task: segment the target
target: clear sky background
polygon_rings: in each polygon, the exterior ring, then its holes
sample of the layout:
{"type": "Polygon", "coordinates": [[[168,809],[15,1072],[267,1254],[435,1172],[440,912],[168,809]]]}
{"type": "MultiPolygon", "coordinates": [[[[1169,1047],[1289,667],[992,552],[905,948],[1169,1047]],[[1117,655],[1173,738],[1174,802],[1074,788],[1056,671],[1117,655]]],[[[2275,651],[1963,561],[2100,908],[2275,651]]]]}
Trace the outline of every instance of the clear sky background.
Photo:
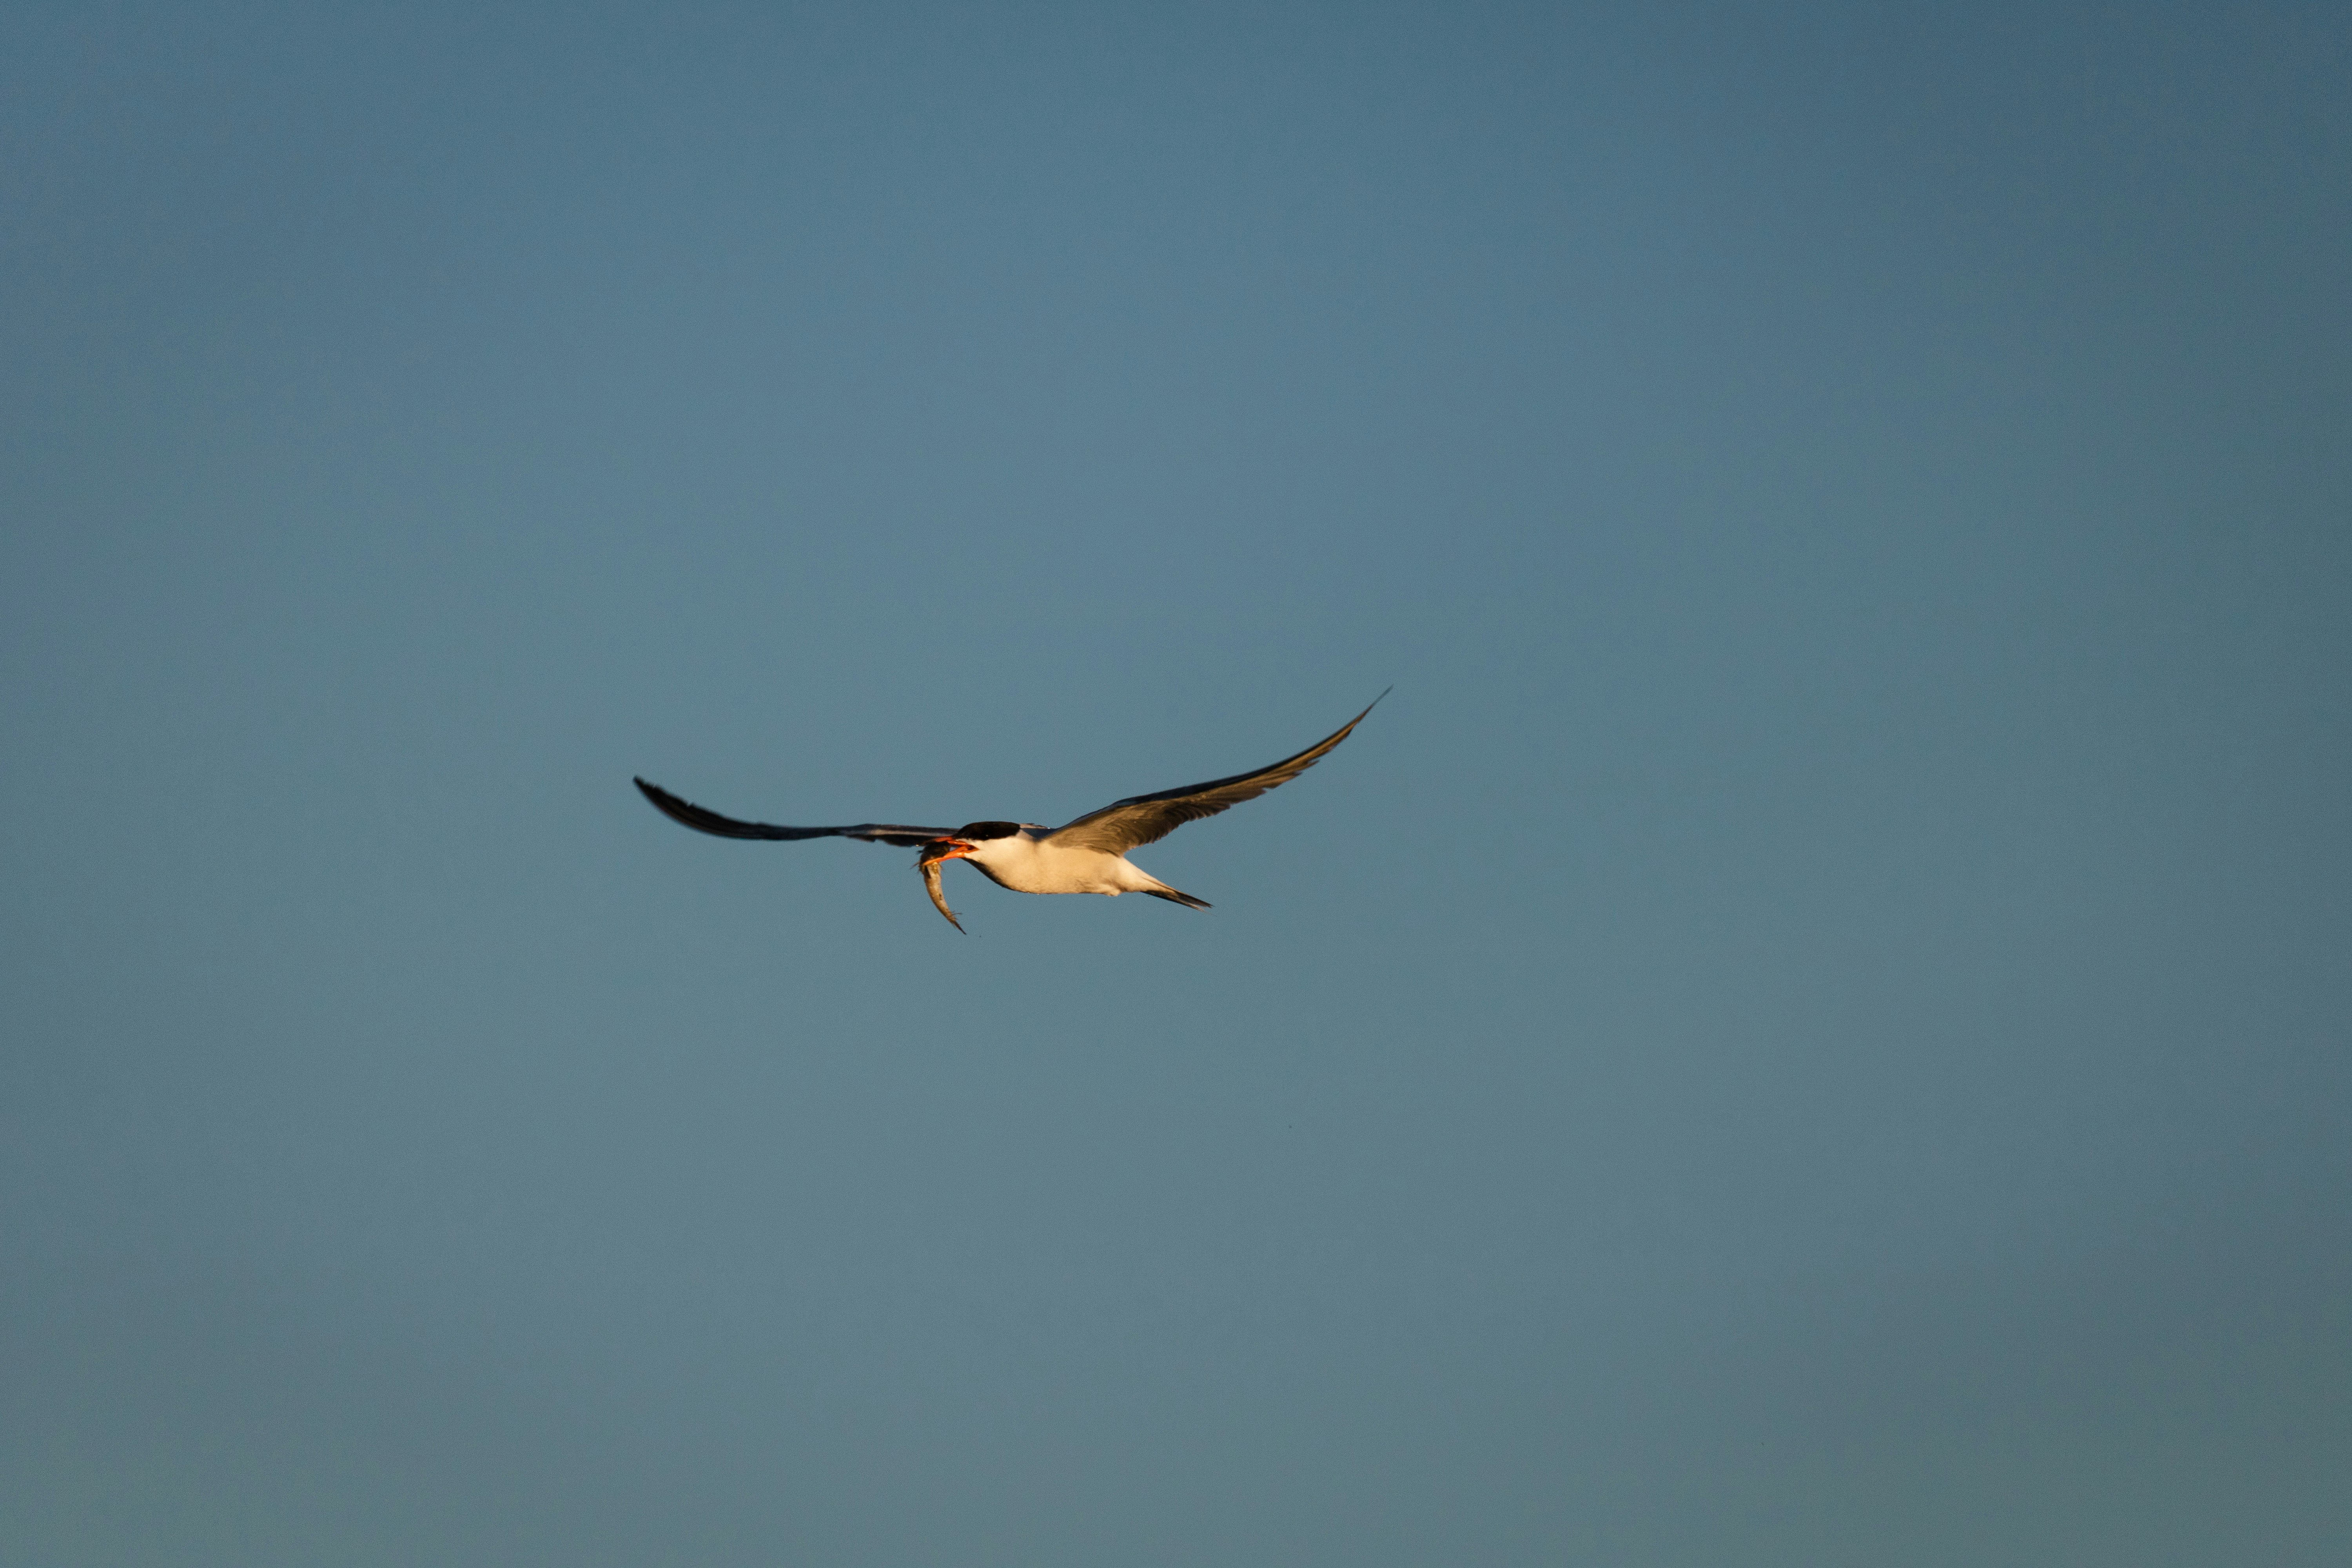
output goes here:
{"type": "Polygon", "coordinates": [[[2352,1559],[2352,33],[2338,5],[1822,4],[1774,5],[9,5],[0,22],[0,1559],[11,1564],[1093,1564],[2299,1565],[2352,1559]],[[1394,685],[1357,736],[1298,783],[1137,855],[1217,908],[1013,895],[950,868],[964,938],[930,910],[902,849],[720,843],[664,822],[628,786],[635,772],[719,809],[781,821],[1043,819],[1275,760],[1394,685]]]}

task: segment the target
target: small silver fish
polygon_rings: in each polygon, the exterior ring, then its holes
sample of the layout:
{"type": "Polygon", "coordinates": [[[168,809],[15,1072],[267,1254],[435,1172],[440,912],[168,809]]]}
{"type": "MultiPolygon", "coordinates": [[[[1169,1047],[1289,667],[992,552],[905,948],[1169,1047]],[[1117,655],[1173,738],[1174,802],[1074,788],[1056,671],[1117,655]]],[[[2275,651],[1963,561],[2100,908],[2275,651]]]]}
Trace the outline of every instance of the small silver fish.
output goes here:
{"type": "Polygon", "coordinates": [[[961,933],[964,929],[944,898],[942,888],[941,868],[948,858],[932,858],[928,855],[918,863],[929,897],[941,914],[961,933]]]}

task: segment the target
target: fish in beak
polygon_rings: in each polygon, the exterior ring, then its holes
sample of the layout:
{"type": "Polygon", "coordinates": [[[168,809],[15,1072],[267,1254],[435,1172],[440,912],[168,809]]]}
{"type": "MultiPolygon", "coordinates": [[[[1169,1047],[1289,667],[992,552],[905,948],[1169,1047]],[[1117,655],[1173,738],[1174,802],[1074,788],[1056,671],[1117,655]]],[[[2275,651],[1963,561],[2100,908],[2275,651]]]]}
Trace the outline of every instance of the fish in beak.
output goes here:
{"type": "Polygon", "coordinates": [[[940,839],[927,844],[919,858],[918,868],[923,876],[927,890],[936,908],[961,933],[964,929],[944,899],[941,882],[941,868],[947,860],[970,856],[977,847],[966,841],[955,839],[940,839]]]}

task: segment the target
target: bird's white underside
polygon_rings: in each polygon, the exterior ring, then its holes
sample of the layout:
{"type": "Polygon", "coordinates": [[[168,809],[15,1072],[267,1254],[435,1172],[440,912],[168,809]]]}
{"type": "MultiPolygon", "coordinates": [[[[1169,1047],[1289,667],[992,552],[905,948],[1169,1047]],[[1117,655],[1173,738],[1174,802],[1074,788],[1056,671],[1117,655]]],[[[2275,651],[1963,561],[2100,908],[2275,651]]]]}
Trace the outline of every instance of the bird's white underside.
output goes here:
{"type": "Polygon", "coordinates": [[[969,854],[961,856],[995,883],[1011,890],[1042,894],[1089,893],[1114,896],[1126,891],[1169,890],[1166,885],[1121,857],[1099,850],[1044,842],[1044,836],[1052,830],[1028,824],[1016,835],[978,841],[969,854]]]}

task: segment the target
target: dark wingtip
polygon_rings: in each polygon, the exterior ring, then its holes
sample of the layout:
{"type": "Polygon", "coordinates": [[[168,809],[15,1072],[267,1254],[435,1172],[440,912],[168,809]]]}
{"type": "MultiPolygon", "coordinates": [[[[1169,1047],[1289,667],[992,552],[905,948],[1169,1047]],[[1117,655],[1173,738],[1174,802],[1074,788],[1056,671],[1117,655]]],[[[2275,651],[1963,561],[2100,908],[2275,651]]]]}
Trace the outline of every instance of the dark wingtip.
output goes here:
{"type": "Polygon", "coordinates": [[[684,813],[691,808],[688,804],[640,776],[633,776],[633,783],[646,800],[665,815],[688,826],[695,826],[684,813]]]}

